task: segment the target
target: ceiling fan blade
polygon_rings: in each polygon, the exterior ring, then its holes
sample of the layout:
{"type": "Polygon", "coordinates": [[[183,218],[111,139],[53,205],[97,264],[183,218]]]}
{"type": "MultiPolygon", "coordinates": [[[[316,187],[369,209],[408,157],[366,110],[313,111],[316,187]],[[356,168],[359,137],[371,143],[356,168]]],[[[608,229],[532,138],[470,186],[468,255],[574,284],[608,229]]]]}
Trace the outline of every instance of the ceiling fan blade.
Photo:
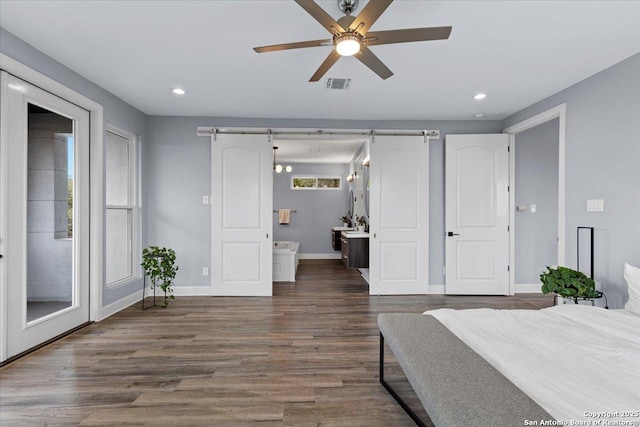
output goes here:
{"type": "Polygon", "coordinates": [[[332,34],[340,33],[345,32],[344,28],[313,0],[294,0],[324,27],[332,34]]]}
{"type": "Polygon", "coordinates": [[[321,40],[317,40],[298,42],[288,43],[257,47],[253,48],[255,52],[260,53],[270,52],[277,51],[293,49],[313,47],[322,46],[331,46],[333,42],[329,39],[325,39],[321,40]]]}
{"type": "Polygon", "coordinates": [[[388,44],[421,41],[448,39],[452,29],[451,25],[444,27],[435,27],[379,31],[370,32],[367,34],[366,41],[367,46],[388,44]]]}
{"type": "Polygon", "coordinates": [[[354,56],[358,59],[364,64],[377,74],[383,79],[386,79],[392,76],[393,72],[376,56],[366,46],[362,46],[361,51],[354,56]]]}
{"type": "Polygon", "coordinates": [[[349,29],[357,32],[365,36],[369,29],[392,2],[394,0],[370,0],[353,22],[350,24],[349,29]]]}
{"type": "Polygon", "coordinates": [[[310,79],[309,82],[315,82],[319,81],[328,70],[336,63],[340,56],[334,48],[325,60],[314,74],[310,79]]]}

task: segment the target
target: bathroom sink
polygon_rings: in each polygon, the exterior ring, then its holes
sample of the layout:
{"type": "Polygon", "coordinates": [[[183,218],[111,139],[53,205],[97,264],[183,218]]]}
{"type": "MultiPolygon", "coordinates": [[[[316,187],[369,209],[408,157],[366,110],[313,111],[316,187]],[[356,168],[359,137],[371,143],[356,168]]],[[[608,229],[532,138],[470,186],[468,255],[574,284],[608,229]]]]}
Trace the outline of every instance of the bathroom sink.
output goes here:
{"type": "Polygon", "coordinates": [[[369,237],[369,233],[365,232],[357,231],[344,231],[346,232],[342,232],[347,235],[345,236],[348,238],[352,238],[369,237]]]}

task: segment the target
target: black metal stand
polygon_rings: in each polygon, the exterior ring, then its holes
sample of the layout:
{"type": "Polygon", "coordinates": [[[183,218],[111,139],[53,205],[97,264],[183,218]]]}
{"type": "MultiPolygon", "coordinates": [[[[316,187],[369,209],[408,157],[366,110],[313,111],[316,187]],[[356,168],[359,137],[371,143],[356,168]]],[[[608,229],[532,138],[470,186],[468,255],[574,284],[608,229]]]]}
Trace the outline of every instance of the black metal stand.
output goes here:
{"type": "MultiPolygon", "coordinates": [[[[576,267],[577,271],[580,271],[580,230],[589,230],[590,240],[590,256],[589,260],[590,264],[590,278],[594,280],[594,227],[577,226],[577,252],[576,267]]],[[[608,303],[606,295],[602,292],[598,291],[599,295],[595,298],[578,298],[579,299],[591,302],[592,306],[595,306],[595,299],[604,297],[605,303],[605,309],[608,309],[608,303]]],[[[573,301],[578,304],[577,299],[573,301]]],[[[555,300],[554,298],[554,306],[555,304],[555,300]]]]}
{"type": "Polygon", "coordinates": [[[409,406],[391,387],[384,379],[384,336],[380,331],[380,346],[379,379],[380,382],[385,388],[389,393],[398,403],[403,409],[419,427],[428,427],[409,406]]]}
{"type": "MultiPolygon", "coordinates": [[[[606,295],[602,292],[598,291],[599,295],[596,297],[591,298],[587,297],[580,297],[576,298],[570,297],[564,297],[563,300],[563,304],[567,304],[567,299],[569,299],[573,300],[575,304],[578,304],[578,300],[585,301],[590,301],[592,306],[595,306],[595,300],[600,298],[604,298],[605,302],[605,309],[608,309],[608,303],[606,295]]],[[[554,293],[554,301],[553,306],[557,305],[557,301],[558,297],[563,298],[559,295],[554,293]]]]}
{"type": "Polygon", "coordinates": [[[577,270],[580,271],[580,230],[583,229],[590,230],[590,278],[594,280],[594,227],[587,227],[577,226],[577,257],[576,261],[577,265],[577,270]]]}
{"type": "Polygon", "coordinates": [[[153,287],[153,304],[149,306],[145,307],[145,300],[146,280],[146,275],[144,275],[143,284],[143,291],[142,306],[142,310],[146,310],[152,307],[156,307],[156,286],[153,287]]]}

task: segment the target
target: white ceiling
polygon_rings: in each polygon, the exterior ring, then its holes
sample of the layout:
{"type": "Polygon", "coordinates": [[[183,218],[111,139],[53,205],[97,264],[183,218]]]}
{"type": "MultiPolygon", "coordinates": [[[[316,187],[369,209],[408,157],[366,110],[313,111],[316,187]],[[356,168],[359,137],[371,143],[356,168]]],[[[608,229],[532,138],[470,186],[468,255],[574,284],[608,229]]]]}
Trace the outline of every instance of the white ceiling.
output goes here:
{"type": "MultiPolygon", "coordinates": [[[[258,54],[251,47],[328,37],[326,30],[292,0],[138,1],[57,1],[1,0],[0,5],[0,25],[12,33],[149,115],[334,119],[473,119],[474,113],[485,112],[484,119],[500,119],[604,69],[640,51],[640,1],[425,1],[395,0],[371,30],[453,25],[450,40],[375,46],[371,50],[396,74],[385,82],[354,58],[342,58],[325,77],[351,77],[351,86],[347,91],[326,90],[325,79],[313,84],[307,81],[331,50],[331,46],[258,54]],[[189,91],[185,97],[176,97],[169,90],[177,85],[189,91]],[[485,101],[473,101],[472,96],[480,90],[489,93],[485,101]]],[[[337,19],[340,15],[335,0],[320,0],[321,6],[337,19]]],[[[356,13],[367,3],[363,0],[356,13]]]]}

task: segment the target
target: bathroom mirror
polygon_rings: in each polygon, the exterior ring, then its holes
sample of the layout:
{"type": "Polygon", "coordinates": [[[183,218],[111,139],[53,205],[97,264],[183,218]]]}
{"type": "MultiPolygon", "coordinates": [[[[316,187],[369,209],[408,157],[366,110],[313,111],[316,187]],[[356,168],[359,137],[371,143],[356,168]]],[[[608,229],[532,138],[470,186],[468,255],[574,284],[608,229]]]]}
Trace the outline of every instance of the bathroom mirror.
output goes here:
{"type": "Polygon", "coordinates": [[[354,216],[354,195],[352,190],[350,190],[349,193],[349,201],[348,199],[349,206],[348,210],[350,215],[354,216]]]}

